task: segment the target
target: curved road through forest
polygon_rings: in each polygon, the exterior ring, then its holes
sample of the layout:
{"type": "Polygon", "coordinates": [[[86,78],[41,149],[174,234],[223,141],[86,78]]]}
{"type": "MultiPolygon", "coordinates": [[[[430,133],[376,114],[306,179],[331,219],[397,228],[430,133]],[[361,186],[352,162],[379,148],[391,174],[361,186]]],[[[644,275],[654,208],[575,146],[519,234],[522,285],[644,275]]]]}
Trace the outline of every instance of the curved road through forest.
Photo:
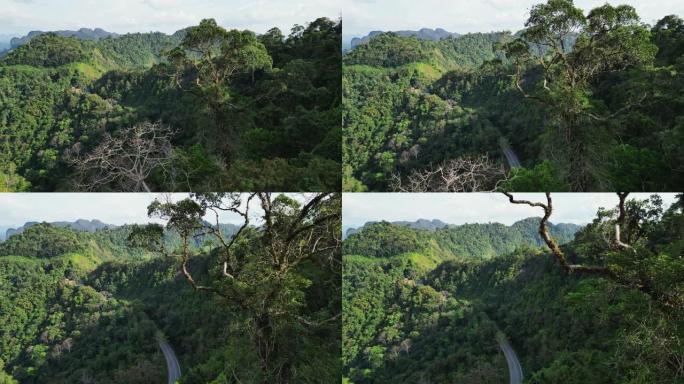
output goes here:
{"type": "Polygon", "coordinates": [[[168,342],[162,338],[158,338],[158,343],[164,355],[167,364],[168,376],[168,384],[174,384],[181,376],[181,370],[179,362],[172,348],[168,342]]]}
{"type": "Polygon", "coordinates": [[[510,381],[508,382],[511,384],[522,384],[523,376],[521,365],[519,361],[515,352],[510,344],[506,339],[502,337],[499,341],[500,348],[504,354],[507,361],[509,372],[510,381]]]}

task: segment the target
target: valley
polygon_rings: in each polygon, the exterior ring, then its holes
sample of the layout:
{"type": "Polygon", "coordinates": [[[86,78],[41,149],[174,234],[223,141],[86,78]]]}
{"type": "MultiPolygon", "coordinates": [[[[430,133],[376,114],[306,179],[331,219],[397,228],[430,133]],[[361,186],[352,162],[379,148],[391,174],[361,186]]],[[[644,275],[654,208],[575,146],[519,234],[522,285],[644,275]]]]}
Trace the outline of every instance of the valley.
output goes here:
{"type": "Polygon", "coordinates": [[[550,1],[537,3],[529,12],[526,29],[515,32],[508,31],[460,34],[426,28],[419,31],[375,32],[353,42],[343,57],[343,190],[351,192],[376,191],[424,192],[529,191],[677,191],[683,175],[677,164],[681,164],[680,119],[684,109],[679,96],[684,48],[684,24],[678,15],[664,15],[652,25],[644,24],[632,7],[607,4],[591,10],[580,10],[570,1],[550,1]],[[617,56],[602,57],[597,52],[622,52],[617,56]]]}
{"type": "Polygon", "coordinates": [[[545,224],[551,238],[559,244],[568,264],[574,264],[577,272],[565,272],[556,255],[548,248],[539,231],[540,218],[530,218],[509,226],[498,224],[451,225],[437,229],[421,229],[399,224],[373,223],[349,234],[343,245],[344,272],[343,277],[343,373],[349,384],[406,382],[425,383],[585,383],[646,382],[675,384],[682,380],[681,364],[683,291],[681,247],[683,230],[681,195],[672,207],[664,206],[657,196],[644,200],[628,200],[625,207],[630,222],[622,227],[623,236],[633,248],[621,251],[606,242],[618,215],[618,207],[599,210],[595,219],[585,227],[545,224]],[[593,268],[592,272],[581,272],[581,268],[593,268]],[[602,267],[611,272],[600,273],[602,267]]]}
{"type": "MultiPolygon", "coordinates": [[[[174,202],[159,200],[149,205],[164,221],[168,212],[188,213],[181,226],[177,215],[166,224],[103,225],[95,230],[82,225],[99,221],[82,220],[55,224],[32,222],[0,244],[0,382],[7,383],[199,383],[235,381],[246,383],[330,382],[339,377],[339,270],[337,247],[339,211],[339,197],[327,194],[308,196],[298,202],[281,196],[210,194],[191,197],[178,196],[174,202]],[[258,225],[212,224],[201,218],[219,208],[243,212],[253,198],[274,207],[269,220],[278,227],[266,230],[258,225]],[[278,253],[279,267],[267,265],[266,236],[273,236],[271,231],[296,231],[297,248],[278,253]],[[306,243],[313,232],[318,237],[315,245],[306,243]],[[320,219],[320,224],[309,226],[308,222],[320,219]],[[189,206],[199,215],[189,214],[189,206]]],[[[259,221],[265,213],[249,218],[259,221]]]]}
{"type": "Polygon", "coordinates": [[[236,190],[328,191],[339,185],[340,131],[340,62],[341,21],[319,18],[284,35],[277,27],[259,35],[253,32],[225,29],[210,18],[171,34],[157,32],[145,33],[113,34],[98,28],[50,32],[35,31],[25,37],[12,39],[12,49],[4,53],[0,62],[0,191],[122,191],[126,192],[236,190]]]}

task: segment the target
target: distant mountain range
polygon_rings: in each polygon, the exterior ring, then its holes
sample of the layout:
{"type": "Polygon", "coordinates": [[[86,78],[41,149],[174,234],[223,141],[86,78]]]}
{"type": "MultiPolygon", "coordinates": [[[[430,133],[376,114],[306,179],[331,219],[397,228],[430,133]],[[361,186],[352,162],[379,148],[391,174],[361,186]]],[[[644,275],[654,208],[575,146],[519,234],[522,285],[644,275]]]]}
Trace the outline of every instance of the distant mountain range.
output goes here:
{"type": "MultiPolygon", "coordinates": [[[[49,223],[52,225],[59,227],[70,228],[77,231],[92,232],[108,228],[115,228],[118,226],[106,224],[96,219],[94,220],[88,220],[80,219],[73,222],[62,221],[49,223]]],[[[22,227],[16,228],[10,228],[6,230],[4,240],[8,239],[12,236],[22,233],[26,229],[39,224],[39,222],[27,222],[22,227]]]]}
{"type": "MultiPolygon", "coordinates": [[[[391,257],[412,254],[420,255],[420,263],[435,266],[443,261],[457,259],[475,259],[482,260],[510,253],[520,247],[545,247],[544,241],[538,233],[540,217],[531,217],[516,222],[511,225],[506,225],[499,223],[474,223],[458,225],[447,225],[440,221],[419,220],[402,224],[383,222],[367,223],[360,230],[348,235],[343,244],[343,255],[373,257],[391,257]]],[[[583,227],[572,224],[547,224],[548,231],[560,245],[573,241],[576,233],[583,227]]]]}
{"type": "MultiPolygon", "coordinates": [[[[447,227],[459,227],[459,225],[448,224],[438,219],[429,220],[425,219],[419,219],[415,221],[397,221],[391,222],[392,225],[405,226],[415,229],[420,229],[434,231],[447,227]]],[[[551,231],[555,231],[574,234],[582,227],[575,224],[562,223],[556,224],[549,223],[549,227],[551,231]]],[[[365,223],[362,227],[345,227],[343,235],[343,239],[362,230],[367,227],[379,222],[374,221],[370,221],[365,223]]],[[[538,226],[539,218],[529,218],[515,222],[510,227],[512,228],[528,226],[532,222],[534,226],[538,226]]]]}
{"type": "MultiPolygon", "coordinates": [[[[405,30],[391,32],[404,37],[415,37],[422,40],[427,40],[438,41],[447,38],[458,37],[460,34],[447,31],[441,28],[433,29],[427,28],[423,28],[417,31],[405,30]]],[[[351,39],[350,48],[352,49],[360,45],[368,43],[373,38],[381,34],[385,33],[385,31],[373,31],[361,38],[356,37],[351,39]]]]}
{"type": "MultiPolygon", "coordinates": [[[[95,41],[109,37],[115,38],[120,36],[119,34],[108,32],[100,28],[90,29],[86,28],[82,28],[76,31],[69,30],[51,31],[51,32],[64,37],[75,37],[84,40],[91,40],[95,41]]],[[[49,32],[39,31],[31,31],[28,35],[21,37],[16,37],[11,39],[9,48],[14,49],[29,42],[36,37],[49,32]]]]}
{"type": "Polygon", "coordinates": [[[10,41],[15,36],[11,35],[0,34],[0,52],[10,49],[11,45],[10,41]]]}
{"type": "MultiPolygon", "coordinates": [[[[413,222],[407,221],[397,221],[391,222],[391,224],[403,226],[407,226],[416,229],[424,229],[432,231],[449,226],[448,224],[436,219],[432,220],[423,219],[419,219],[413,222]]],[[[349,236],[362,230],[365,227],[377,223],[376,221],[366,222],[362,227],[357,228],[351,227],[347,227],[343,234],[343,239],[349,236]]]]}
{"type": "Polygon", "coordinates": [[[12,227],[8,226],[0,226],[0,241],[5,241],[6,231],[12,227]]]}
{"type": "MultiPolygon", "coordinates": [[[[49,222],[48,224],[59,227],[65,228],[69,228],[76,231],[87,232],[94,232],[106,229],[122,229],[126,227],[126,225],[120,226],[108,224],[96,219],[90,220],[80,219],[72,222],[68,221],[49,222]]],[[[0,241],[4,241],[15,235],[22,233],[27,229],[41,223],[37,222],[27,222],[22,226],[17,228],[13,228],[5,226],[0,226],[0,241]]],[[[224,236],[232,236],[241,227],[238,225],[226,223],[221,223],[220,225],[221,231],[224,236]]],[[[205,238],[205,236],[199,236],[195,239],[198,246],[201,245],[205,238]]],[[[216,224],[213,224],[205,221],[204,224],[208,226],[212,226],[216,224]]]]}

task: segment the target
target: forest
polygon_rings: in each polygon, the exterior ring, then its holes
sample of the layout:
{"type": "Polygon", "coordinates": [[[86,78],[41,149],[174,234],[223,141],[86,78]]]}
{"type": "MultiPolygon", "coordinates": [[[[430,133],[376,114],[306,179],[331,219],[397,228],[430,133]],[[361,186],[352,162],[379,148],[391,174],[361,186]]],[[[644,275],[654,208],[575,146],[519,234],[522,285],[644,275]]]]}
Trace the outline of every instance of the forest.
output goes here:
{"type": "Polygon", "coordinates": [[[340,189],[341,130],[339,120],[341,112],[341,22],[320,18],[304,26],[295,25],[288,36],[275,27],[261,36],[249,31],[227,30],[210,18],[171,35],[160,33],[129,34],[93,41],[47,33],[35,36],[27,43],[0,55],[0,191],[219,191],[234,190],[263,191],[330,191],[340,189]]]}
{"type": "Polygon", "coordinates": [[[668,207],[657,194],[645,200],[629,199],[627,194],[616,195],[614,208],[600,208],[589,225],[561,231],[551,223],[554,207],[551,193],[545,202],[519,200],[509,192],[510,203],[534,206],[544,217],[526,219],[511,226],[492,224],[457,226],[431,231],[379,222],[349,236],[343,243],[343,382],[348,384],[393,383],[500,383],[509,381],[507,361],[499,348],[505,340],[514,348],[523,372],[522,383],[639,383],[676,384],[684,380],[684,196],[679,194],[675,203],[668,207]],[[401,240],[399,248],[381,247],[386,252],[378,252],[378,244],[395,243],[394,239],[401,240]],[[411,241],[420,238],[419,247],[411,241]],[[495,238],[501,243],[488,242],[495,238]]]}
{"type": "Polygon", "coordinates": [[[507,190],[512,191],[679,191],[684,182],[683,149],[684,21],[676,15],[664,16],[653,25],[644,24],[632,6],[606,4],[583,13],[571,0],[549,0],[531,8],[523,30],[515,32],[472,33],[433,41],[383,33],[343,55],[343,190],[352,191],[458,192],[507,190]]]}
{"type": "Polygon", "coordinates": [[[130,225],[85,232],[43,223],[31,226],[0,244],[0,383],[159,383],[167,381],[166,362],[158,344],[164,339],[175,351],[182,371],[178,384],[201,383],[327,383],[340,381],[341,280],[340,195],[318,194],[301,199],[267,194],[196,194],[174,202],[161,197],[148,206],[149,217],[160,219],[164,224],[130,225]],[[208,223],[228,211],[245,220],[239,225],[208,223]]]}

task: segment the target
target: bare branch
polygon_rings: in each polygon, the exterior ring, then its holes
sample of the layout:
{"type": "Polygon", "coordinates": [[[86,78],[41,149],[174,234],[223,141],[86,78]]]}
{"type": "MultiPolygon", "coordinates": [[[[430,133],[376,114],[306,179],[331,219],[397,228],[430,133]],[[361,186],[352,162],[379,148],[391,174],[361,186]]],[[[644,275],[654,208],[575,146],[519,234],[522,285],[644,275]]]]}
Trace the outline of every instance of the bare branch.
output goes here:
{"type": "Polygon", "coordinates": [[[170,164],[172,148],[171,139],[174,135],[174,131],[160,122],[150,123],[145,122],[128,128],[121,129],[114,134],[106,134],[102,142],[89,153],[83,156],[79,155],[80,149],[75,147],[67,153],[67,157],[75,168],[80,180],[76,187],[80,190],[95,191],[111,188],[123,191],[138,192],[151,192],[147,181],[150,175],[158,169],[164,169],[170,164]]]}
{"type": "Polygon", "coordinates": [[[517,200],[510,192],[503,192],[509,199],[512,204],[520,204],[544,209],[544,215],[540,221],[538,232],[559,263],[567,273],[581,273],[593,275],[605,276],[615,278],[614,273],[607,268],[598,266],[587,266],[568,263],[567,259],[557,243],[550,234],[547,227],[547,223],[553,211],[551,193],[546,193],[547,204],[525,200],[517,200]]]}
{"type": "Polygon", "coordinates": [[[489,160],[488,156],[484,155],[477,158],[471,158],[465,157],[449,160],[437,166],[422,170],[415,170],[404,180],[399,174],[393,174],[390,183],[390,188],[396,192],[470,192],[487,191],[492,192],[497,190],[502,182],[507,181],[507,172],[503,164],[497,164],[489,160]]]}

